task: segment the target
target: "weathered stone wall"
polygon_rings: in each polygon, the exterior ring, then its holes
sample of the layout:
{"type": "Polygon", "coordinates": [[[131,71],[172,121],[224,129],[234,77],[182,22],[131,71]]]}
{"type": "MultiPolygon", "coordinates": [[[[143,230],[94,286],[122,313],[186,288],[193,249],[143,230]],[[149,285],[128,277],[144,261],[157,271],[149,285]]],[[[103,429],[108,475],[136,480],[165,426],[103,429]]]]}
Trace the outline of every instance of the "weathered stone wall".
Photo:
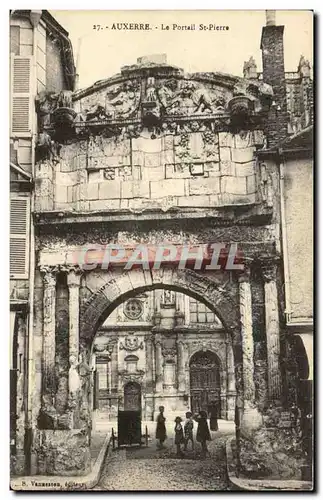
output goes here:
{"type": "Polygon", "coordinates": [[[301,321],[313,318],[313,206],[313,165],[310,159],[298,160],[294,159],[287,162],[285,166],[285,201],[286,221],[287,243],[287,254],[289,273],[289,283],[291,315],[291,319],[301,321]]]}
{"type": "Polygon", "coordinates": [[[183,132],[178,135],[164,135],[151,140],[150,133],[143,131],[140,137],[129,139],[120,137],[107,139],[98,136],[91,140],[62,146],[59,163],[55,165],[49,161],[38,164],[36,175],[36,211],[60,210],[89,211],[138,210],[175,207],[211,207],[253,204],[259,200],[258,189],[258,177],[254,154],[255,148],[263,143],[263,137],[260,131],[235,134],[227,132],[214,133],[208,130],[204,132],[183,132]]]}
{"type": "Polygon", "coordinates": [[[62,60],[61,50],[60,46],[53,42],[47,33],[46,42],[46,67],[45,65],[46,72],[46,91],[58,92],[66,87],[66,85],[63,67],[62,60]]]}

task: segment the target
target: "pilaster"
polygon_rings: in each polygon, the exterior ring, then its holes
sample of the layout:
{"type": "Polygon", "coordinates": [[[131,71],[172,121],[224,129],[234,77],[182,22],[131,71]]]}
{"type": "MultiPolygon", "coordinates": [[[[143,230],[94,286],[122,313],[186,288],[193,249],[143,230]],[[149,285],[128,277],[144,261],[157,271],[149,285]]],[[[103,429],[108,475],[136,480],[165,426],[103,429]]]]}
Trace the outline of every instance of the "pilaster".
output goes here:
{"type": "Polygon", "coordinates": [[[279,313],[277,287],[277,260],[273,259],[269,259],[261,262],[261,266],[264,283],[265,305],[265,319],[266,327],[267,349],[268,377],[268,391],[270,400],[279,400],[281,396],[282,386],[280,366],[280,334],[279,313]]]}
{"type": "Polygon", "coordinates": [[[56,296],[56,277],[58,269],[55,267],[45,266],[40,269],[43,276],[43,343],[42,347],[43,385],[42,390],[43,396],[49,396],[51,404],[54,398],[56,389],[55,366],[55,352],[56,348],[55,339],[55,318],[56,296]]]}
{"type": "Polygon", "coordinates": [[[155,340],[155,348],[156,370],[156,392],[158,392],[162,393],[163,389],[163,361],[162,348],[162,344],[161,339],[157,338],[155,340]]]}

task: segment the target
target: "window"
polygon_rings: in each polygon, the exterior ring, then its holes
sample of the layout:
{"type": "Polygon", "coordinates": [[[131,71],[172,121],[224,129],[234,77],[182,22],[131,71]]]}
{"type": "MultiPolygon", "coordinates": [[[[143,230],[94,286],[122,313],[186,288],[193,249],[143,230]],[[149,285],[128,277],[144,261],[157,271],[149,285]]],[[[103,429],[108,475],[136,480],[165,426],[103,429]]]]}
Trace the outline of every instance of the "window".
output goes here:
{"type": "Polygon", "coordinates": [[[134,355],[130,355],[125,358],[126,366],[126,371],[129,373],[136,373],[137,371],[137,369],[138,357],[134,355]]]}
{"type": "Polygon", "coordinates": [[[97,374],[98,378],[98,384],[99,390],[107,390],[108,388],[108,367],[107,363],[97,362],[96,365],[97,374]]]}
{"type": "Polygon", "coordinates": [[[215,315],[211,310],[206,307],[206,305],[201,302],[196,301],[195,299],[190,297],[189,303],[190,309],[190,322],[193,323],[218,323],[218,320],[215,315]]]}
{"type": "Polygon", "coordinates": [[[29,234],[29,197],[20,197],[11,197],[10,206],[10,277],[17,278],[28,278],[28,266],[29,234]]]}
{"type": "Polygon", "coordinates": [[[32,98],[31,90],[32,86],[32,57],[12,56],[11,67],[11,106],[10,111],[11,131],[11,135],[18,137],[30,137],[31,134],[32,98]]]}
{"type": "Polygon", "coordinates": [[[167,360],[164,366],[164,385],[167,386],[174,386],[175,384],[175,363],[171,360],[167,360]]]}
{"type": "Polygon", "coordinates": [[[137,299],[132,299],[128,301],[127,301],[124,306],[124,313],[127,318],[132,320],[136,320],[140,318],[142,316],[143,312],[143,305],[141,301],[137,299]]]}

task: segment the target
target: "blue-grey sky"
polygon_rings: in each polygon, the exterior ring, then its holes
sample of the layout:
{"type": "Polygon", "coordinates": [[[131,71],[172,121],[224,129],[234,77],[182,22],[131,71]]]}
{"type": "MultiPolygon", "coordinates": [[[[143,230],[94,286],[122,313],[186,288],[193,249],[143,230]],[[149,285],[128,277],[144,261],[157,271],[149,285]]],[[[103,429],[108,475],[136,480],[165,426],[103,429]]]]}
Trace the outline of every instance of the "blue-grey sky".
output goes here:
{"type": "MultiPolygon", "coordinates": [[[[243,62],[252,55],[256,60],[258,71],[262,71],[260,45],[261,31],[265,23],[265,11],[248,10],[240,11],[233,10],[223,11],[190,10],[184,11],[133,11],[73,10],[60,11],[50,10],[52,14],[69,33],[73,45],[75,60],[79,51],[79,85],[82,89],[98,80],[106,78],[119,72],[121,66],[135,63],[138,57],[149,54],[166,53],[168,62],[182,68],[188,72],[203,71],[216,71],[238,75],[242,75],[243,62]],[[221,31],[201,31],[173,30],[171,25],[190,25],[194,23],[196,27],[201,23],[229,26],[229,30],[221,31]],[[154,28],[149,31],[121,31],[111,30],[112,23],[149,23],[154,28]],[[111,29],[94,30],[93,25],[109,26],[111,29]],[[161,24],[170,26],[170,30],[161,30],[161,24]],[[80,49],[78,52],[79,40],[81,40],[80,49]]],[[[313,54],[312,11],[277,10],[276,15],[276,24],[285,26],[284,36],[285,64],[285,71],[296,71],[301,53],[312,62],[313,54]]]]}

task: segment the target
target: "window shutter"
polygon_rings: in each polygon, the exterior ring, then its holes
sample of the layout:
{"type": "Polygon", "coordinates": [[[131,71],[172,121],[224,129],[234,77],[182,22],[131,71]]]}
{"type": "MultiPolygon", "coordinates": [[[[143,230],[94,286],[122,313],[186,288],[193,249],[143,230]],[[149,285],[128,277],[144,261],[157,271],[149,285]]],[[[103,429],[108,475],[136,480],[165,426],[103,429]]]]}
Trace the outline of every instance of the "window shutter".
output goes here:
{"type": "Polygon", "coordinates": [[[32,69],[32,57],[12,56],[11,75],[11,135],[19,137],[27,136],[28,138],[31,134],[31,130],[32,126],[31,121],[31,101],[32,103],[31,95],[32,83],[31,79],[32,69]]]}
{"type": "Polygon", "coordinates": [[[28,278],[29,248],[29,222],[30,216],[29,212],[30,200],[28,197],[19,197],[13,198],[12,196],[10,203],[10,277],[17,278],[21,278],[25,279],[28,278]]]}

